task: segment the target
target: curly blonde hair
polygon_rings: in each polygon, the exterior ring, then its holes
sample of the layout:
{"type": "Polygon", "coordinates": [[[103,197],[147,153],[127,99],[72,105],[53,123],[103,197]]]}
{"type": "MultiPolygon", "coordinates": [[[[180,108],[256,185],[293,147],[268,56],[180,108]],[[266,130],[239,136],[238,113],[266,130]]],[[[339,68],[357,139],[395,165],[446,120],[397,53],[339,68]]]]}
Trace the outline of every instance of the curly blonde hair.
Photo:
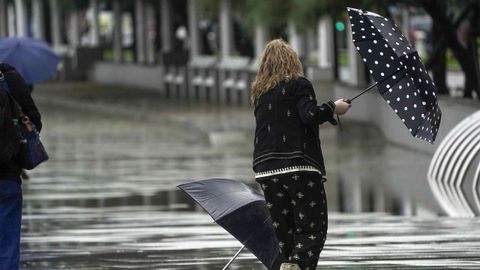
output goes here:
{"type": "Polygon", "coordinates": [[[300,77],[304,75],[301,63],[296,53],[288,43],[281,39],[276,39],[269,42],[266,46],[260,58],[260,62],[259,69],[251,87],[251,98],[252,102],[260,96],[276,86],[280,81],[288,81],[294,78],[300,77]]]}

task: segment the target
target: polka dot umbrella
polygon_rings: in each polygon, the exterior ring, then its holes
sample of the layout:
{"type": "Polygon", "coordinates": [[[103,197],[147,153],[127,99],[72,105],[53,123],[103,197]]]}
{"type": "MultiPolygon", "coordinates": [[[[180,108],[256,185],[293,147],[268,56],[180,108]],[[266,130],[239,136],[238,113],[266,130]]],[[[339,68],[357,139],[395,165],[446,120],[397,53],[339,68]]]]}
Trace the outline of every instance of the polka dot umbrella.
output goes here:
{"type": "Polygon", "coordinates": [[[349,15],[352,30],[353,42],[368,68],[372,77],[376,83],[351,99],[353,100],[376,86],[382,96],[400,118],[413,136],[432,143],[435,139],[439,128],[441,117],[441,111],[438,104],[436,93],[438,91],[423,64],[417,52],[393,22],[373,12],[351,8],[347,8],[349,15]]]}

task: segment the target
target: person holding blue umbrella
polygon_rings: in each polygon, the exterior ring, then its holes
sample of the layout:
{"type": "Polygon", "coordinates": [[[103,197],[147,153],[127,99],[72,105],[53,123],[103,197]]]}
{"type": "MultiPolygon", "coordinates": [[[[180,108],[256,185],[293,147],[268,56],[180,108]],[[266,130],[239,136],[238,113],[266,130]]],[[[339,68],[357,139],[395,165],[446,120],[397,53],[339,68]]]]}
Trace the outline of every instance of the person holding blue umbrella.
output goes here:
{"type": "MultiPolygon", "coordinates": [[[[22,166],[19,161],[18,154],[11,153],[8,157],[0,156],[0,259],[0,270],[9,269],[19,269],[21,220],[22,214],[22,192],[20,175],[22,171],[22,166]]],[[[14,67],[4,63],[0,63],[0,80],[1,86],[6,82],[11,95],[21,107],[24,114],[29,117],[30,121],[34,123],[39,132],[42,127],[41,116],[30,94],[27,84],[23,78],[14,67]]],[[[11,121],[11,119],[3,119],[7,109],[11,109],[13,106],[7,101],[8,95],[4,94],[0,104],[0,109],[3,113],[1,117],[2,122],[0,128],[4,128],[0,134],[0,143],[4,144],[6,140],[13,140],[7,135],[12,135],[12,132],[5,132],[6,125],[6,121],[11,121]],[[10,106],[5,105],[10,104],[10,106]]],[[[0,91],[7,91],[7,89],[0,87],[0,91]]],[[[14,128],[12,123],[9,128],[14,128]]],[[[7,155],[3,151],[1,155],[7,155]]],[[[20,140],[16,136],[14,139],[20,140]]]]}
{"type": "MultiPolygon", "coordinates": [[[[4,63],[13,66],[26,83],[30,94],[33,93],[34,83],[54,78],[57,74],[57,67],[60,62],[60,59],[47,43],[37,39],[21,37],[12,37],[0,39],[0,63],[4,63]]],[[[27,180],[29,176],[26,171],[22,171],[22,179],[27,180]]]]}
{"type": "Polygon", "coordinates": [[[281,270],[312,270],[316,269],[320,253],[325,243],[328,223],[326,195],[323,184],[326,174],[319,137],[319,125],[326,122],[336,125],[335,114],[340,115],[344,114],[351,108],[348,100],[340,99],[335,102],[331,101],[318,106],[312,84],[304,77],[300,60],[292,48],[284,40],[276,39],[267,44],[260,59],[260,66],[251,90],[251,95],[255,108],[256,127],[254,143],[253,166],[256,180],[260,185],[264,193],[266,204],[271,216],[272,225],[278,238],[280,267],[281,270]]]}

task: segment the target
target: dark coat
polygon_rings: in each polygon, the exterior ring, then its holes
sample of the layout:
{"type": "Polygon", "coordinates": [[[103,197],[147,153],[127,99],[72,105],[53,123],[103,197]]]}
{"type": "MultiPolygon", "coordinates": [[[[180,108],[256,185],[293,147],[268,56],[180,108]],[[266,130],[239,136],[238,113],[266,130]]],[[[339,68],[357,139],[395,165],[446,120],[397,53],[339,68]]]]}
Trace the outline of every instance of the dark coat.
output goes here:
{"type": "Polygon", "coordinates": [[[306,163],[316,167],[324,176],[326,174],[319,136],[319,125],[327,121],[335,125],[334,112],[335,104],[331,101],[318,106],[312,84],[305,78],[302,77],[297,79],[293,79],[288,82],[282,82],[272,89],[262,95],[255,100],[255,110],[256,124],[253,160],[254,171],[257,165],[267,161],[278,160],[295,159],[302,158],[306,163]]]}
{"type": "MultiPolygon", "coordinates": [[[[10,91],[12,95],[21,107],[23,112],[36,126],[38,131],[40,131],[42,127],[41,116],[30,94],[29,88],[25,81],[19,73],[11,66],[7,64],[0,63],[0,69],[6,77],[7,82],[9,86],[10,91]]],[[[9,162],[5,163],[0,163],[0,180],[9,180],[20,181],[20,176],[22,169],[18,162],[14,159],[9,162]]]]}

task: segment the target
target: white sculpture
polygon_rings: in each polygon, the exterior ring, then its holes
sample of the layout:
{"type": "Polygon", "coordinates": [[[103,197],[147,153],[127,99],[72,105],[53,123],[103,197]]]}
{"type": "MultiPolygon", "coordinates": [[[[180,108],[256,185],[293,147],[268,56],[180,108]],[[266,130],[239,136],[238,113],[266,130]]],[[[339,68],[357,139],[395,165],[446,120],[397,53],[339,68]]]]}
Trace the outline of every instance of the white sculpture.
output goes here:
{"type": "Polygon", "coordinates": [[[450,217],[469,217],[480,216],[480,199],[479,195],[480,169],[480,110],[462,121],[449,132],[436,151],[429,166],[428,175],[428,180],[433,193],[437,200],[450,217]]]}

